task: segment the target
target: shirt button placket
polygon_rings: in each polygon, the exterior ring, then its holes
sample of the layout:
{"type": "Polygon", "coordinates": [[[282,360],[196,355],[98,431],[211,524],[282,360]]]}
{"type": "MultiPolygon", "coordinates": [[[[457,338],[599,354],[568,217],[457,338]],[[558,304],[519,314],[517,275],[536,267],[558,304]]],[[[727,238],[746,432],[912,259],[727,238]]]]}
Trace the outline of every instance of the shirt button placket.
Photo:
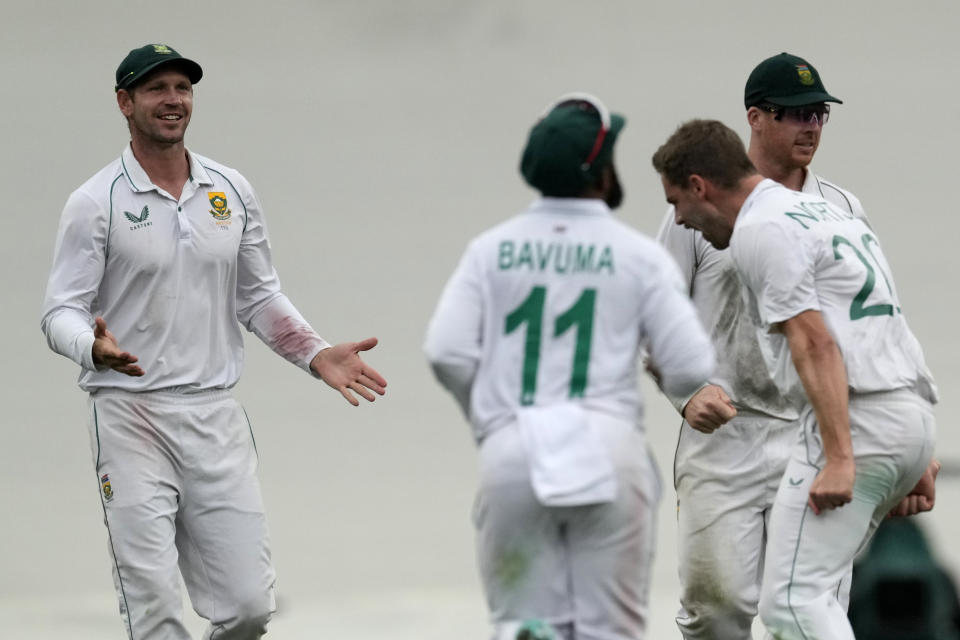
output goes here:
{"type": "Polygon", "coordinates": [[[190,235],[190,230],[189,223],[186,216],[183,211],[183,207],[179,205],[177,207],[177,215],[179,230],[179,239],[184,240],[189,239],[190,235]]]}

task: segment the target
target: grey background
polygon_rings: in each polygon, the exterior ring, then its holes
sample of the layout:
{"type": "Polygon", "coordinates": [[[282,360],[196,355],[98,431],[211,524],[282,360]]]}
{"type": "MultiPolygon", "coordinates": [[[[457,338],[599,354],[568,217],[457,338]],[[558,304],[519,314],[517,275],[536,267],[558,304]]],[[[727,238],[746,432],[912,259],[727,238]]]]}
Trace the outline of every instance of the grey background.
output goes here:
{"type": "MultiPolygon", "coordinates": [[[[743,82],[757,61],[781,51],[801,54],[818,67],[829,91],[846,101],[832,113],[814,167],[861,198],[894,267],[903,307],[941,387],[938,454],[949,462],[960,457],[960,440],[955,431],[958,344],[953,160],[958,141],[956,72],[960,5],[953,1],[808,3],[489,0],[262,2],[107,1],[76,3],[5,0],[0,28],[4,216],[2,353],[3,437],[0,447],[0,626],[5,637],[123,638],[116,610],[76,367],[48,351],[37,325],[60,210],[69,192],[118,155],[128,138],[112,92],[114,69],[129,48],[164,41],[203,64],[187,146],[243,171],[265,204],[277,265],[288,294],[328,341],[378,336],[382,343],[367,359],[391,381],[387,397],[357,409],[250,339],[244,378],[236,390],[255,426],[282,600],[271,637],[439,638],[487,636],[484,608],[474,567],[470,513],[475,477],[473,444],[453,403],[434,383],[420,353],[421,336],[440,290],[470,236],[524,207],[534,196],[515,170],[526,130],[549,100],[569,90],[591,91],[629,119],[618,146],[618,163],[627,196],[621,217],[653,234],[664,212],[663,195],[648,158],[678,124],[691,117],[715,117],[747,134],[742,104],[743,82]]],[[[653,585],[651,638],[677,637],[673,497],[669,472],[678,420],[661,396],[646,383],[649,435],[666,474],[653,585]]],[[[948,542],[960,538],[957,481],[943,478],[936,512],[921,517],[940,557],[956,571],[960,555],[948,542]]]]}

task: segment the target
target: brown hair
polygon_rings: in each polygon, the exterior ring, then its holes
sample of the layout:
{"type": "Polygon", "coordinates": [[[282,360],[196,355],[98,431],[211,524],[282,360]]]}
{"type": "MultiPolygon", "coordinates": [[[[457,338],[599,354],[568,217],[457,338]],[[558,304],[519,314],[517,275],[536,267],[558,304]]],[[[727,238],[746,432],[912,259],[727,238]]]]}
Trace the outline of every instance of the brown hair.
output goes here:
{"type": "Polygon", "coordinates": [[[655,153],[652,158],[654,168],[671,183],[682,187],[686,186],[691,175],[700,175],[724,189],[733,188],[741,179],[757,172],[749,158],[742,142],[735,132],[719,121],[696,119],[683,123],[655,153]]]}

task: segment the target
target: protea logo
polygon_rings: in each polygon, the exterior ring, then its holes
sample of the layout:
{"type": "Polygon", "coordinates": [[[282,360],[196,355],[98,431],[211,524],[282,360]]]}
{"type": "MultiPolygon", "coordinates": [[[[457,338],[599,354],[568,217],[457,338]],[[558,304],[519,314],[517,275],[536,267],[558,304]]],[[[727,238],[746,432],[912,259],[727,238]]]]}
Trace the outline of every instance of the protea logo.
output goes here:
{"type": "Polygon", "coordinates": [[[210,203],[213,208],[209,211],[214,218],[219,221],[230,219],[231,211],[228,207],[226,196],[224,192],[208,192],[208,198],[210,203]]]}
{"type": "Polygon", "coordinates": [[[127,211],[124,211],[125,217],[132,223],[131,230],[152,225],[152,223],[147,221],[149,217],[149,211],[148,206],[145,205],[141,211],[139,216],[127,211]]]}
{"type": "Polygon", "coordinates": [[[100,480],[102,489],[103,496],[105,501],[108,502],[113,501],[114,495],[108,474],[102,475],[100,480]]]}

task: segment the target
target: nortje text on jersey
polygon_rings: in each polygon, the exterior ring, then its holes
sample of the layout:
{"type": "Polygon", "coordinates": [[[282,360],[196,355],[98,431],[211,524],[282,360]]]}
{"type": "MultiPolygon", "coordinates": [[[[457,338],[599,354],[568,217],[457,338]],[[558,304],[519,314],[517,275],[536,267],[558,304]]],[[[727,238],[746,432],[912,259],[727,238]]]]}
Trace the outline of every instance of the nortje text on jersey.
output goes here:
{"type": "Polygon", "coordinates": [[[551,271],[559,274],[592,273],[606,273],[611,275],[615,272],[612,248],[608,245],[599,248],[594,244],[529,241],[516,242],[512,240],[503,240],[498,247],[498,269],[503,270],[551,271]]]}
{"type": "Polygon", "coordinates": [[[790,218],[799,224],[805,229],[809,229],[808,223],[825,222],[831,221],[840,222],[860,219],[853,214],[839,209],[826,202],[814,202],[800,202],[795,205],[800,211],[790,211],[784,212],[784,215],[790,218]]]}

